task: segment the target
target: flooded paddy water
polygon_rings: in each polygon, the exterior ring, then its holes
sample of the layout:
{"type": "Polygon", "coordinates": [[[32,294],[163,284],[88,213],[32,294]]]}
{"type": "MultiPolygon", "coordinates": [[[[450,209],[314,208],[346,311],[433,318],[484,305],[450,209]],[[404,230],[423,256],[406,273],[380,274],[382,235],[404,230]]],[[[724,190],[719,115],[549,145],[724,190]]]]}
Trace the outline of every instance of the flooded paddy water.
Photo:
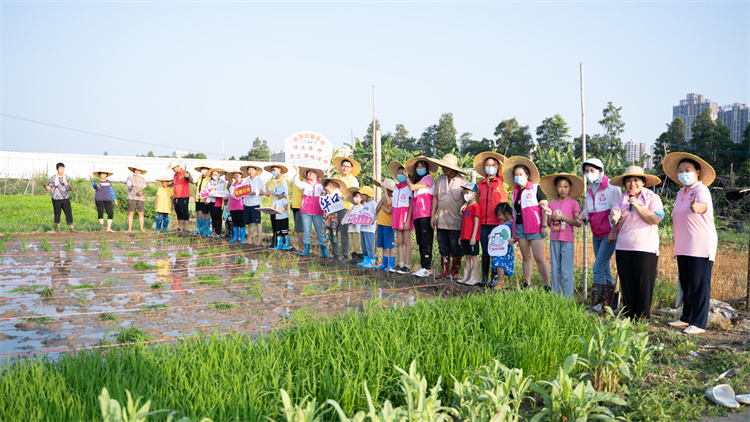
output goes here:
{"type": "Polygon", "coordinates": [[[232,245],[222,241],[175,235],[135,237],[123,234],[104,237],[89,234],[76,236],[75,240],[15,240],[6,242],[0,265],[0,356],[4,362],[17,356],[42,355],[54,358],[63,353],[87,348],[112,347],[131,342],[171,342],[182,336],[235,332],[256,335],[307,319],[378,307],[397,308],[410,306],[420,300],[429,300],[436,295],[435,289],[446,286],[429,279],[417,286],[414,277],[389,274],[293,253],[232,245]]]}

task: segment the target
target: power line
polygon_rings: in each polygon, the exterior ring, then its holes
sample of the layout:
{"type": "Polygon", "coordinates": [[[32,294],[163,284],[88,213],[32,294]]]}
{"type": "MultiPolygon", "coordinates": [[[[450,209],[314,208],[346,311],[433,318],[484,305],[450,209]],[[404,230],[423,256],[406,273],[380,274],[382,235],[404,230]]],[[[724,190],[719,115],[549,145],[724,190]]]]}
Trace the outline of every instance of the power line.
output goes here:
{"type": "Polygon", "coordinates": [[[185,150],[189,152],[209,154],[219,156],[222,154],[216,153],[209,153],[201,151],[188,149],[166,145],[152,143],[125,138],[92,132],[58,125],[14,116],[2,113],[0,113],[0,116],[2,116],[19,120],[33,123],[57,128],[82,133],[97,136],[118,140],[140,144],[178,150],[185,150]]]}

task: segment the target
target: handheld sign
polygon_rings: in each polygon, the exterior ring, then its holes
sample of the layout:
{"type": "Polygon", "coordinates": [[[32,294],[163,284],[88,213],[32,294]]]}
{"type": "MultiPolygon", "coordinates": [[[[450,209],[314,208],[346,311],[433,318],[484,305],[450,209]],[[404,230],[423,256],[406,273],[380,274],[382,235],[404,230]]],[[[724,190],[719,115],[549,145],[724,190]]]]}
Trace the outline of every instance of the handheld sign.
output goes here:
{"type": "Polygon", "coordinates": [[[511,230],[507,225],[501,224],[493,229],[489,235],[488,244],[488,252],[490,256],[505,256],[508,252],[509,241],[512,235],[511,230]]]}
{"type": "Polygon", "coordinates": [[[340,196],[334,193],[334,194],[323,196],[320,197],[320,205],[322,210],[326,213],[334,213],[341,210],[345,208],[340,196]]]}
{"type": "Polygon", "coordinates": [[[364,212],[356,213],[356,214],[351,211],[349,211],[344,218],[341,223],[343,225],[347,224],[370,225],[374,222],[374,218],[369,214],[364,212]]]}
{"type": "Polygon", "coordinates": [[[252,192],[252,187],[249,183],[248,185],[242,185],[235,188],[234,193],[234,197],[238,199],[244,198],[245,196],[249,196],[252,192]]]}
{"type": "Polygon", "coordinates": [[[204,189],[200,191],[200,196],[201,198],[214,197],[222,197],[220,198],[228,197],[229,195],[227,191],[218,191],[217,192],[216,187],[214,187],[210,188],[204,189]]]}
{"type": "Polygon", "coordinates": [[[279,214],[282,213],[278,211],[273,208],[267,207],[262,207],[258,208],[259,211],[266,214],[273,215],[279,214]]]}

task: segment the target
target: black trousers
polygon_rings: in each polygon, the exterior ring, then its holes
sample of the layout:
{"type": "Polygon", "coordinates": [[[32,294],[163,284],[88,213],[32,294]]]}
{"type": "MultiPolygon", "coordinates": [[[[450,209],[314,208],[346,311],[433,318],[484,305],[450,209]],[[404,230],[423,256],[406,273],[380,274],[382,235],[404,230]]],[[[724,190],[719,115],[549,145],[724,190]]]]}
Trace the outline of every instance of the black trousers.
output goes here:
{"type": "Polygon", "coordinates": [[[275,215],[271,215],[270,218],[272,229],[272,236],[271,243],[270,243],[272,247],[275,247],[277,242],[277,233],[278,229],[276,220],[275,215]]]}
{"type": "Polygon", "coordinates": [[[215,202],[207,203],[208,211],[211,218],[211,222],[213,227],[213,232],[218,235],[222,235],[222,216],[223,210],[221,206],[216,206],[215,202]]]}
{"type": "Polygon", "coordinates": [[[710,304],[711,277],[713,262],[706,258],[687,256],[677,256],[679,279],[680,285],[683,291],[683,300],[684,304],[682,316],[680,320],[689,324],[704,329],[707,327],[710,304]]]}
{"type": "Polygon", "coordinates": [[[459,240],[460,238],[461,230],[450,230],[437,228],[437,239],[439,252],[441,256],[446,256],[459,257],[463,255],[462,248],[459,240]]]}
{"type": "Polygon", "coordinates": [[[418,218],[414,220],[414,228],[416,237],[416,241],[419,246],[421,268],[430,269],[432,262],[432,253],[434,237],[434,232],[430,222],[430,217],[424,217],[422,218],[418,218]]]}
{"type": "Polygon", "coordinates": [[[64,199],[58,200],[52,199],[54,215],[54,223],[59,225],[60,221],[61,213],[63,212],[65,213],[66,223],[69,225],[73,224],[72,211],[70,201],[69,199],[64,199]]]}
{"type": "Polygon", "coordinates": [[[109,220],[113,220],[113,213],[112,200],[108,201],[96,201],[97,210],[98,214],[98,219],[103,219],[105,210],[109,220]]]}
{"type": "Polygon", "coordinates": [[[654,253],[635,251],[628,251],[616,250],[616,262],[618,274],[620,281],[620,289],[625,308],[624,315],[633,318],[648,318],[650,314],[658,261],[658,256],[654,253]]]}
{"type": "Polygon", "coordinates": [[[288,228],[289,220],[290,219],[286,218],[278,220],[273,215],[271,220],[274,224],[275,235],[278,239],[278,237],[288,237],[288,228]]]}
{"type": "Polygon", "coordinates": [[[233,227],[241,228],[245,227],[244,212],[244,210],[232,210],[234,211],[230,211],[231,219],[232,217],[233,227]]]}

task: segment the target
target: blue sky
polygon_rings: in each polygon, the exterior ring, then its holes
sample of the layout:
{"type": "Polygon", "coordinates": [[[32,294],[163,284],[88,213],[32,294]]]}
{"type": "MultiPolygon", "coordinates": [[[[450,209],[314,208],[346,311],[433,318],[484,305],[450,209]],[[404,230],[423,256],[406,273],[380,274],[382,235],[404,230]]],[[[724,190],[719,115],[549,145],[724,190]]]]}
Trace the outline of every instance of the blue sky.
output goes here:
{"type": "Polygon", "coordinates": [[[186,2],[15,2],[1,1],[0,113],[71,128],[161,145],[157,147],[104,138],[0,116],[1,149],[19,151],[94,153],[111,155],[168,154],[177,149],[204,152],[218,159],[224,134],[226,156],[245,154],[256,135],[268,141],[271,150],[283,149],[283,140],[298,130],[314,130],[327,136],[337,148],[353,136],[362,137],[372,117],[372,85],[376,86],[377,115],[385,133],[401,122],[416,138],[444,112],[452,112],[458,133],[471,132],[475,139],[491,137],[499,121],[515,117],[533,133],[542,120],[559,112],[568,123],[573,137],[581,134],[579,62],[584,64],[587,134],[602,132],[597,122],[608,100],[619,106],[626,125],[623,138],[652,143],[671,119],[672,108],[690,92],[700,93],[721,105],[750,102],[750,2],[585,2],[186,2]]]}

